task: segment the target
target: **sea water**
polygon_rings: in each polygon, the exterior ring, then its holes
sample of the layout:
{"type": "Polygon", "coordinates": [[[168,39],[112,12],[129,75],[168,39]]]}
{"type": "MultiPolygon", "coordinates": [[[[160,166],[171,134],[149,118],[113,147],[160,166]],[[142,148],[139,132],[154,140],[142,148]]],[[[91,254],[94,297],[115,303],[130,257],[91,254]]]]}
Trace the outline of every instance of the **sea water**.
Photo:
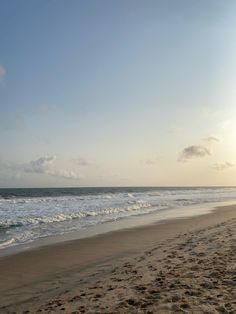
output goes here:
{"type": "Polygon", "coordinates": [[[171,210],[171,218],[178,218],[181,208],[181,216],[187,216],[191,206],[215,202],[232,201],[236,200],[236,187],[230,187],[148,187],[121,187],[117,188],[62,188],[28,189],[0,189],[0,249],[3,249],[22,244],[26,244],[44,238],[54,236],[63,235],[71,232],[84,230],[89,227],[130,217],[156,213],[158,218],[160,212],[166,213],[171,210]]]}

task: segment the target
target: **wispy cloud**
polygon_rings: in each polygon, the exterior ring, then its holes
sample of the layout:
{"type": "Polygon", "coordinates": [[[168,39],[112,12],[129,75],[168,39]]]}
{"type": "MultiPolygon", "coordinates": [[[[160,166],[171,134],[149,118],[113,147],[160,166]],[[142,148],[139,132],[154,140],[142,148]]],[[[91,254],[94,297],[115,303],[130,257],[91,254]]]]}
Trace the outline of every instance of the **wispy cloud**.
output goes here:
{"type": "Polygon", "coordinates": [[[218,171],[222,171],[230,168],[235,167],[235,163],[229,162],[230,161],[226,161],[221,163],[216,163],[212,165],[212,168],[218,171]]]}
{"type": "Polygon", "coordinates": [[[6,70],[1,64],[0,66],[0,86],[3,86],[5,82],[6,70]]]}
{"type": "Polygon", "coordinates": [[[216,143],[214,142],[218,142],[221,140],[217,137],[213,136],[210,136],[206,138],[203,138],[203,141],[207,142],[209,144],[216,143]]]}
{"type": "Polygon", "coordinates": [[[150,158],[144,159],[146,160],[141,160],[141,162],[148,166],[153,166],[159,163],[162,158],[161,156],[155,156],[157,157],[150,158]]]}
{"type": "Polygon", "coordinates": [[[211,151],[206,147],[202,145],[191,145],[193,146],[189,146],[183,149],[179,156],[178,161],[183,162],[185,162],[191,159],[198,158],[200,158],[211,155],[211,151]]]}
{"type": "Polygon", "coordinates": [[[149,166],[152,166],[157,164],[157,160],[153,160],[150,159],[146,160],[145,159],[144,163],[149,166]]]}
{"type": "Polygon", "coordinates": [[[88,160],[87,159],[82,157],[80,157],[76,158],[72,159],[72,160],[76,165],[85,167],[93,165],[92,164],[92,162],[88,160]]]}

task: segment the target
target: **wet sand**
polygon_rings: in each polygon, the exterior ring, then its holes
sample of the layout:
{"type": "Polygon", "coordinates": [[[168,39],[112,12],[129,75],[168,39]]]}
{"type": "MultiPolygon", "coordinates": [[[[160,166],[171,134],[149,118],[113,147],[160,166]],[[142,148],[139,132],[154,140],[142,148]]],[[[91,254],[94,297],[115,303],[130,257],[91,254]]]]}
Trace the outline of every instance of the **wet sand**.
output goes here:
{"type": "Polygon", "coordinates": [[[164,223],[113,232],[92,237],[43,247],[5,257],[0,259],[0,313],[136,313],[236,313],[236,206],[228,206],[219,208],[211,214],[185,219],[171,220],[164,223]]]}

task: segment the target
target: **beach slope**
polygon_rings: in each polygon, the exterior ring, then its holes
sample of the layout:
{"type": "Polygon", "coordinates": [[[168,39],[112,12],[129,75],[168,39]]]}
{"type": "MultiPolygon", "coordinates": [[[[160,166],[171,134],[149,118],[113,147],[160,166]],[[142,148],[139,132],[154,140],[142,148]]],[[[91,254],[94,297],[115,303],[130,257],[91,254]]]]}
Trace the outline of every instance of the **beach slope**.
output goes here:
{"type": "Polygon", "coordinates": [[[229,206],[216,209],[212,214],[185,219],[169,221],[164,223],[110,233],[91,238],[68,242],[36,249],[0,259],[0,313],[142,313],[236,313],[236,206],[229,206]]]}

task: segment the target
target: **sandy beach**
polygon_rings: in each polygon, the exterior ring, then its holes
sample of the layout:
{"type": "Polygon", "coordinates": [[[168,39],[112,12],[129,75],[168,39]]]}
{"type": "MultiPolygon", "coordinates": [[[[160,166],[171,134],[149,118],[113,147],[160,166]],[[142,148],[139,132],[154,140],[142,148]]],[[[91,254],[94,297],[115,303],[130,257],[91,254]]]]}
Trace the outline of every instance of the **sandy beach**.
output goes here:
{"type": "Polygon", "coordinates": [[[69,0],[0,0],[1,45],[0,68],[0,314],[167,314],[174,313],[197,314],[236,314],[236,89],[236,0],[138,0],[69,0]]]}
{"type": "Polygon", "coordinates": [[[227,206],[219,208],[210,214],[185,219],[169,220],[163,223],[111,232],[93,237],[46,246],[0,258],[0,313],[7,313],[150,313],[236,313],[236,206],[227,206]]]}

